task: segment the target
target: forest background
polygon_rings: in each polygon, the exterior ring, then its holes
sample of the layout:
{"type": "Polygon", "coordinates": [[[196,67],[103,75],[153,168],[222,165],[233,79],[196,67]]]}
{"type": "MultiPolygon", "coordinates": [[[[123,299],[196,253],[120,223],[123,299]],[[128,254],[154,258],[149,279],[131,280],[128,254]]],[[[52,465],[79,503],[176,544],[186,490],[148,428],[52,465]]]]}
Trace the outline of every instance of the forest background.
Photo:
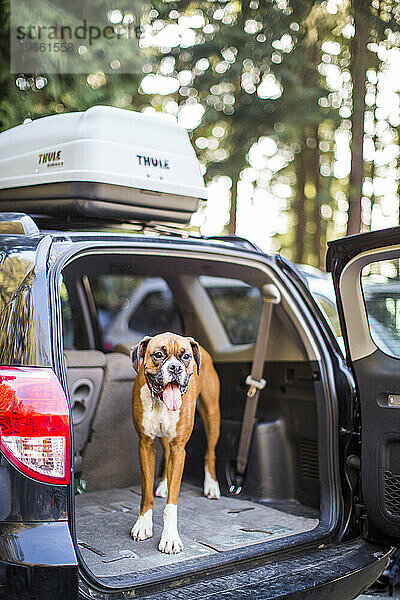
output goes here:
{"type": "MultiPolygon", "coordinates": [[[[193,218],[191,228],[207,235],[234,233],[250,239],[266,251],[278,251],[291,260],[323,268],[327,241],[341,236],[399,224],[400,172],[400,2],[396,0],[209,0],[153,0],[141,17],[139,43],[140,66],[135,73],[123,73],[124,54],[109,57],[111,68],[84,73],[12,73],[10,67],[10,0],[0,0],[0,131],[45,115],[84,110],[97,103],[173,118],[190,132],[209,190],[209,199],[193,218]]],[[[137,18],[134,3],[115,0],[115,6],[107,5],[105,19],[122,31],[137,18]]],[[[91,48],[82,44],[78,50],[83,62],[91,48]]]]}

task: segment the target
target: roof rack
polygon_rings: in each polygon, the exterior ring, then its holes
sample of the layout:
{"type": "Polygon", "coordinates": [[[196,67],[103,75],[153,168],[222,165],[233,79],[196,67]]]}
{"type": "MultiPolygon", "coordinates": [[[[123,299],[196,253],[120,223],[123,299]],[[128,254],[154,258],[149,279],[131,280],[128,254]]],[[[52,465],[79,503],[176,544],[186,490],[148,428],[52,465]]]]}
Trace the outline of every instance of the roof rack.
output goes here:
{"type": "Polygon", "coordinates": [[[71,231],[90,231],[102,229],[107,230],[111,229],[116,232],[137,233],[144,233],[149,232],[155,234],[166,234],[188,239],[209,240],[231,244],[237,247],[254,250],[260,252],[260,248],[250,241],[245,238],[233,235],[222,235],[206,236],[189,230],[185,227],[166,225],[165,223],[153,222],[128,221],[124,223],[119,221],[86,219],[74,216],[60,219],[49,215],[31,215],[42,230],[71,231]]]}
{"type": "Polygon", "coordinates": [[[142,233],[147,231],[157,233],[164,233],[181,237],[195,237],[201,239],[203,236],[190,231],[184,228],[170,226],[163,223],[153,222],[129,221],[124,222],[120,220],[105,219],[90,219],[73,216],[59,218],[49,215],[36,214],[31,215],[41,230],[74,231],[112,230],[116,232],[138,233],[142,233]]]}
{"type": "Polygon", "coordinates": [[[247,249],[255,250],[258,252],[262,252],[260,248],[255,244],[245,238],[231,234],[230,235],[212,236],[207,237],[206,239],[211,240],[217,240],[226,242],[231,243],[236,246],[238,246],[247,249]]]}

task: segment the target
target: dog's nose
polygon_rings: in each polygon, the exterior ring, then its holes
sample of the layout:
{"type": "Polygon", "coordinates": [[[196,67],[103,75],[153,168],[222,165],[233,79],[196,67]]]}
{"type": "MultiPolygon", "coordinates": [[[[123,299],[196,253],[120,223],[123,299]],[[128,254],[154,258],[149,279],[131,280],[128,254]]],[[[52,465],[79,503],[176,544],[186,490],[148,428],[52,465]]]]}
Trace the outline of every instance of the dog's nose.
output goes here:
{"type": "Polygon", "coordinates": [[[172,363],[168,365],[168,370],[171,375],[177,375],[181,373],[182,371],[182,365],[180,365],[176,363],[172,363]]]}

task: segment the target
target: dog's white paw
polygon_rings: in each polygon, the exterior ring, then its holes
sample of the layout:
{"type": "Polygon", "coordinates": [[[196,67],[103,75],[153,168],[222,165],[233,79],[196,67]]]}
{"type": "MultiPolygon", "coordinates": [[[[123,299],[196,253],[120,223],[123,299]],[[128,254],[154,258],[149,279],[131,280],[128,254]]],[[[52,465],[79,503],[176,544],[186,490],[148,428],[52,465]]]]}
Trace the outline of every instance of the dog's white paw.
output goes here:
{"type": "Polygon", "coordinates": [[[159,551],[169,554],[177,554],[183,550],[183,544],[179,536],[178,532],[163,531],[161,539],[158,546],[159,551]]]}
{"type": "Polygon", "coordinates": [[[166,498],[167,496],[168,489],[167,484],[167,479],[162,479],[164,480],[161,480],[157,487],[155,491],[155,496],[163,498],[166,498]]]}
{"type": "Polygon", "coordinates": [[[158,547],[159,551],[169,554],[177,554],[183,550],[183,544],[179,536],[177,526],[177,506],[171,503],[166,505],[164,512],[164,525],[162,535],[158,547]]]}
{"type": "Polygon", "coordinates": [[[152,519],[152,510],[148,510],[144,515],[140,515],[135,524],[132,528],[130,534],[133,540],[138,541],[144,540],[149,538],[153,536],[152,519]]]}
{"type": "Polygon", "coordinates": [[[208,470],[207,466],[205,466],[204,488],[203,491],[203,495],[211,499],[219,499],[221,495],[219,485],[217,481],[213,479],[208,470]]]}

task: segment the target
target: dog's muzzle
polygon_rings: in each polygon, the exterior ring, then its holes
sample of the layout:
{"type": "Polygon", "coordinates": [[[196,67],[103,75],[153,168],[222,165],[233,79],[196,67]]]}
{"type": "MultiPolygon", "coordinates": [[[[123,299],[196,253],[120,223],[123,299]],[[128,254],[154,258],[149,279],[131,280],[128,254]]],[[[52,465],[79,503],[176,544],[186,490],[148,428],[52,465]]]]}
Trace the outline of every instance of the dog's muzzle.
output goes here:
{"type": "Polygon", "coordinates": [[[177,359],[173,358],[166,361],[162,366],[156,375],[145,373],[146,380],[147,384],[151,391],[153,397],[162,400],[169,410],[174,411],[179,409],[182,404],[182,396],[187,390],[190,379],[190,374],[188,375],[184,366],[177,359]]]}

